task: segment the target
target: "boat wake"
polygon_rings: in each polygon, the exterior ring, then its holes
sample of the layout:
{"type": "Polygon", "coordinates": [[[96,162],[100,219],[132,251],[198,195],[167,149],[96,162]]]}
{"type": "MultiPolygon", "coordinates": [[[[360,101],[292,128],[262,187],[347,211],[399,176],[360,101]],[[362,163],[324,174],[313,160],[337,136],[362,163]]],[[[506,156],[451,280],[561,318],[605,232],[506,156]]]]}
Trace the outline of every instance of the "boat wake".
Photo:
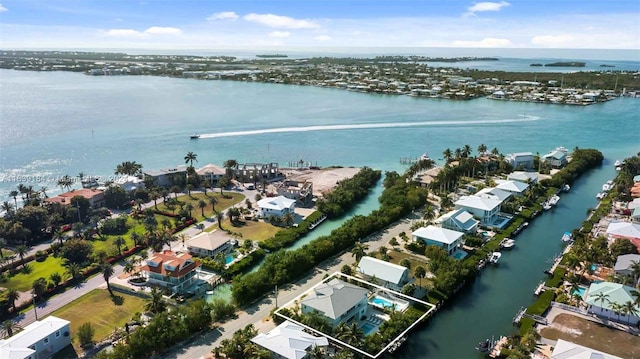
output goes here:
{"type": "Polygon", "coordinates": [[[254,130],[227,132],[198,135],[200,139],[255,135],[276,133],[299,132],[322,131],[350,130],[361,129],[396,128],[411,127],[463,125],[484,124],[498,124],[507,123],[528,122],[540,120],[542,118],[537,116],[523,115],[518,118],[510,119],[482,120],[458,121],[435,121],[413,122],[372,123],[356,124],[334,125],[300,126],[302,127],[286,127],[254,130]]]}

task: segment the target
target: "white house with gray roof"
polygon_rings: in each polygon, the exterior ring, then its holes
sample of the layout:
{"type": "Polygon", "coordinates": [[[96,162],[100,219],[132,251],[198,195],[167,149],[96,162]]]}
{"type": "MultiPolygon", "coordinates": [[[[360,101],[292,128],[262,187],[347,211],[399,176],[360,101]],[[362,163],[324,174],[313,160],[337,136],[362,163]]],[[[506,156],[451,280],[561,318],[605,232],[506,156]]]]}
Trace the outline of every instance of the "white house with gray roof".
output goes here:
{"type": "Polygon", "coordinates": [[[50,358],[56,353],[71,344],[71,338],[69,326],[70,322],[66,320],[52,316],[49,316],[44,319],[28,325],[20,332],[9,338],[0,341],[0,358],[19,359],[37,359],[50,358]]]}
{"type": "Polygon", "coordinates": [[[636,289],[622,284],[609,282],[600,282],[591,284],[588,290],[585,301],[588,305],[588,312],[600,316],[606,317],[610,320],[636,326],[640,320],[640,305],[633,306],[637,311],[635,315],[628,315],[623,312],[616,313],[612,308],[613,304],[624,305],[628,302],[635,302],[636,298],[632,294],[636,289]],[[604,303],[599,299],[600,293],[606,296],[606,300],[604,303]]]}
{"type": "Polygon", "coordinates": [[[261,333],[251,339],[252,342],[263,347],[271,352],[273,358],[294,359],[302,359],[309,358],[307,350],[315,346],[328,346],[328,339],[325,337],[317,337],[303,331],[303,327],[289,321],[284,321],[282,324],[265,334],[261,333]]]}
{"type": "Polygon", "coordinates": [[[538,182],[538,175],[536,172],[514,171],[507,176],[507,180],[519,181],[520,182],[535,184],[538,182]]]}
{"type": "Polygon", "coordinates": [[[213,257],[220,253],[225,253],[231,246],[232,238],[226,232],[218,230],[214,230],[211,232],[203,232],[198,234],[187,241],[186,244],[187,248],[190,253],[195,255],[213,257]]]}
{"type": "Polygon", "coordinates": [[[474,196],[491,199],[496,199],[502,202],[512,196],[511,192],[500,189],[493,187],[485,187],[474,194],[474,196]]]}
{"type": "Polygon", "coordinates": [[[628,275],[632,275],[632,266],[640,262],[640,254],[627,254],[618,256],[616,262],[614,266],[614,270],[617,274],[628,275]]]}
{"type": "Polygon", "coordinates": [[[375,277],[378,285],[381,285],[398,291],[401,290],[404,285],[409,282],[409,272],[408,268],[378,259],[373,257],[366,256],[362,257],[358,265],[357,270],[361,276],[368,280],[375,277]]]}
{"type": "Polygon", "coordinates": [[[486,198],[475,196],[462,196],[459,200],[455,202],[455,209],[463,209],[470,213],[475,217],[478,218],[483,225],[491,226],[496,219],[500,211],[502,201],[498,199],[486,198]]]}
{"type": "Polygon", "coordinates": [[[358,319],[365,314],[367,306],[367,298],[368,290],[364,288],[350,284],[335,278],[327,283],[323,283],[313,288],[309,294],[301,300],[301,309],[303,314],[315,312],[323,316],[335,329],[342,321],[346,323],[354,319],[358,319]]]}
{"type": "Polygon", "coordinates": [[[461,244],[463,233],[448,229],[429,225],[429,226],[420,228],[413,232],[412,235],[413,241],[422,241],[428,245],[435,245],[441,247],[446,250],[449,255],[453,254],[458,246],[461,244]]]}
{"type": "Polygon", "coordinates": [[[567,157],[567,153],[563,151],[558,150],[554,150],[542,156],[541,159],[543,162],[547,163],[553,167],[558,168],[565,166],[568,162],[567,157]]]}
{"type": "Polygon", "coordinates": [[[515,169],[533,169],[534,161],[534,154],[531,152],[520,152],[518,153],[511,153],[506,155],[504,159],[515,169]]]}
{"type": "Polygon", "coordinates": [[[146,178],[150,178],[157,186],[162,187],[170,187],[174,185],[178,185],[182,184],[186,182],[187,166],[185,165],[178,165],[177,167],[164,169],[154,170],[147,170],[143,172],[146,178]]]}
{"type": "Polygon", "coordinates": [[[439,225],[444,228],[460,232],[469,233],[474,233],[478,230],[479,221],[474,218],[473,219],[473,215],[463,209],[455,209],[457,210],[452,210],[436,219],[435,223],[439,225]]]}
{"type": "Polygon", "coordinates": [[[622,359],[622,358],[602,352],[580,345],[560,339],[558,339],[551,355],[551,359],[622,359]]]}
{"type": "Polygon", "coordinates": [[[283,196],[279,196],[277,197],[270,197],[264,198],[257,202],[259,216],[264,218],[268,218],[272,216],[278,217],[282,217],[286,214],[289,213],[293,215],[295,210],[296,200],[290,199],[283,196]]]}
{"type": "Polygon", "coordinates": [[[523,182],[510,180],[496,180],[496,189],[506,191],[510,193],[515,196],[522,196],[527,189],[530,188],[528,184],[523,182]]]}

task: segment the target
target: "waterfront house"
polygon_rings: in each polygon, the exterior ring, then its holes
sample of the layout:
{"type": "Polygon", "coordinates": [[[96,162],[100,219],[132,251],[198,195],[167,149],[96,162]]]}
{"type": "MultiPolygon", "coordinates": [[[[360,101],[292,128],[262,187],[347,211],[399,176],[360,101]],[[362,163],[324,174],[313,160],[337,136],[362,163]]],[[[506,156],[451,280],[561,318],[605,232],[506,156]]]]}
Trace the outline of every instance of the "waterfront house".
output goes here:
{"type": "Polygon", "coordinates": [[[187,241],[186,244],[188,251],[192,254],[199,256],[204,256],[213,257],[219,253],[225,253],[230,248],[233,239],[223,231],[218,230],[214,230],[211,232],[203,232],[198,234],[187,241]]]}
{"type": "Polygon", "coordinates": [[[272,358],[283,359],[306,359],[310,358],[307,350],[316,346],[328,346],[328,339],[325,337],[317,337],[305,332],[301,326],[286,320],[278,326],[265,334],[261,333],[251,339],[252,342],[268,350],[272,353],[272,358]]]}
{"type": "Polygon", "coordinates": [[[429,226],[420,228],[413,232],[412,233],[412,237],[413,241],[421,241],[428,245],[435,245],[445,249],[449,256],[454,253],[457,247],[461,244],[463,235],[464,233],[444,228],[429,225],[429,226]]]}
{"type": "Polygon", "coordinates": [[[517,197],[523,195],[525,191],[529,188],[528,184],[523,182],[510,180],[496,180],[496,189],[506,191],[517,197]]]}
{"type": "Polygon", "coordinates": [[[364,288],[350,284],[335,278],[330,281],[319,285],[313,288],[309,294],[301,300],[301,310],[303,314],[315,312],[323,317],[335,328],[341,323],[347,323],[355,319],[358,320],[365,314],[367,306],[367,296],[368,290],[364,288]]]}
{"type": "Polygon", "coordinates": [[[408,268],[378,259],[373,257],[366,256],[361,258],[357,268],[358,273],[364,278],[368,280],[375,277],[377,284],[397,291],[401,291],[402,287],[409,282],[409,272],[408,268]]]}
{"type": "Polygon", "coordinates": [[[272,216],[279,217],[281,218],[288,213],[293,215],[295,210],[296,200],[290,199],[283,196],[279,196],[277,197],[269,197],[261,199],[257,204],[258,208],[258,215],[263,218],[268,218],[272,216]]]}
{"type": "Polygon", "coordinates": [[[608,225],[606,233],[611,241],[618,238],[624,238],[629,240],[640,249],[640,224],[638,224],[627,222],[613,222],[608,225]]]}
{"type": "Polygon", "coordinates": [[[176,185],[180,186],[186,183],[187,167],[186,165],[180,165],[173,168],[154,170],[147,170],[143,172],[146,178],[150,178],[157,186],[167,188],[176,185]]]}
{"type": "Polygon", "coordinates": [[[156,285],[164,287],[175,293],[180,293],[188,287],[196,282],[197,270],[201,267],[201,263],[193,260],[191,255],[187,253],[175,253],[169,250],[164,250],[163,252],[154,254],[151,258],[147,260],[145,265],[139,269],[150,285],[156,285]]]}
{"type": "Polygon", "coordinates": [[[561,168],[565,166],[568,162],[567,157],[567,153],[563,151],[556,149],[542,156],[541,159],[544,163],[548,163],[551,166],[555,168],[561,168]]]}
{"type": "Polygon", "coordinates": [[[196,170],[196,173],[200,179],[204,183],[209,183],[212,187],[216,186],[218,182],[226,173],[225,169],[219,166],[212,164],[208,164],[196,170]]]}
{"type": "Polygon", "coordinates": [[[126,175],[118,177],[112,184],[122,188],[125,192],[130,193],[135,191],[139,189],[144,189],[145,187],[144,180],[135,176],[126,175]]]}
{"type": "Polygon", "coordinates": [[[463,209],[470,213],[475,217],[479,219],[482,225],[491,226],[494,224],[500,211],[502,200],[490,198],[485,198],[477,196],[462,196],[459,200],[455,202],[455,209],[463,209]]]}
{"type": "Polygon", "coordinates": [[[494,187],[485,187],[479,191],[474,194],[474,196],[478,197],[498,200],[502,202],[509,198],[512,194],[510,192],[494,187]]]}
{"type": "Polygon", "coordinates": [[[283,196],[290,199],[297,201],[297,204],[301,206],[309,206],[312,204],[313,196],[313,186],[312,182],[304,180],[305,181],[300,181],[292,179],[285,179],[282,183],[275,185],[276,189],[279,196],[283,196]]]}
{"type": "Polygon", "coordinates": [[[41,320],[37,320],[27,326],[20,332],[9,338],[0,341],[0,358],[21,359],[32,359],[51,358],[58,352],[71,344],[70,325],[69,321],[53,316],[49,316],[41,320]]]}
{"type": "Polygon", "coordinates": [[[511,153],[506,155],[504,159],[515,169],[519,170],[522,169],[533,169],[534,165],[534,154],[530,152],[520,152],[518,153],[511,153]]]}
{"type": "Polygon", "coordinates": [[[76,196],[81,196],[88,200],[91,207],[95,209],[100,208],[105,206],[104,196],[104,192],[102,190],[86,188],[82,188],[63,193],[56,196],[43,199],[45,203],[58,203],[62,205],[68,205],[71,203],[71,199],[76,196]]]}
{"type": "Polygon", "coordinates": [[[580,345],[560,339],[558,339],[551,354],[551,359],[623,359],[619,357],[612,355],[580,345]]]}
{"type": "Polygon", "coordinates": [[[519,181],[520,182],[535,184],[538,183],[538,175],[536,172],[514,171],[507,176],[507,180],[519,181]]]}
{"type": "Polygon", "coordinates": [[[430,185],[436,178],[443,168],[438,166],[439,167],[434,167],[424,172],[418,174],[414,177],[414,181],[419,182],[422,187],[426,187],[430,185]]]}
{"type": "Polygon", "coordinates": [[[624,254],[626,255],[621,255],[617,257],[616,262],[614,266],[614,270],[616,274],[625,275],[632,275],[632,266],[640,262],[640,254],[624,254]]]}
{"type": "Polygon", "coordinates": [[[640,305],[634,305],[637,313],[633,315],[623,313],[612,310],[614,303],[621,306],[629,302],[634,302],[635,298],[632,293],[637,289],[619,283],[605,282],[593,283],[589,287],[585,301],[588,305],[588,313],[608,318],[608,319],[635,326],[640,322],[640,305]],[[605,294],[607,299],[604,303],[599,300],[600,293],[605,294]]]}
{"type": "Polygon", "coordinates": [[[436,219],[435,223],[439,225],[444,228],[460,232],[469,233],[474,233],[478,230],[479,221],[474,218],[471,214],[463,209],[455,209],[443,215],[436,219]]]}

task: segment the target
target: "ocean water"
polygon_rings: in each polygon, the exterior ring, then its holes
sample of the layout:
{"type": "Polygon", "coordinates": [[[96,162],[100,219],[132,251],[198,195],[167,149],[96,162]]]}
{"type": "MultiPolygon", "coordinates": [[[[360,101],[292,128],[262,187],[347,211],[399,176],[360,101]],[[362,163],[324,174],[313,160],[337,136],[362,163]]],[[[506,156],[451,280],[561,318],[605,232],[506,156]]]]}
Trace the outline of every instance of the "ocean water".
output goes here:
{"type": "MultiPolygon", "coordinates": [[[[0,71],[0,201],[11,200],[7,194],[20,183],[48,188],[49,196],[61,191],[55,184],[60,176],[83,174],[110,179],[118,162],[135,160],[147,169],[165,168],[184,163],[184,155],[191,150],[199,156],[197,166],[233,159],[243,162],[275,161],[281,164],[302,159],[317,165],[368,166],[386,171],[406,169],[398,160],[403,157],[416,157],[426,152],[433,158],[440,159],[444,150],[470,145],[474,150],[482,143],[503,153],[526,151],[544,153],[558,146],[597,148],[605,154],[605,165],[581,178],[561,200],[557,209],[538,218],[519,236],[517,247],[502,257],[500,266],[488,270],[447,307],[439,312],[428,326],[413,334],[396,357],[460,358],[477,357],[474,346],[489,336],[507,334],[512,330],[510,322],[517,309],[533,302],[532,293],[551,257],[561,252],[561,234],[580,225],[588,208],[596,205],[595,196],[603,182],[615,176],[613,163],[640,151],[640,99],[622,98],[602,104],[584,107],[494,101],[478,99],[467,102],[356,93],[333,89],[223,81],[204,81],[155,77],[94,77],[73,73],[0,71]],[[197,131],[203,137],[190,141],[189,136],[197,131]]],[[[366,214],[377,207],[378,188],[353,213],[366,214]]],[[[312,233],[315,237],[340,225],[341,220],[325,223],[312,233]]]]}

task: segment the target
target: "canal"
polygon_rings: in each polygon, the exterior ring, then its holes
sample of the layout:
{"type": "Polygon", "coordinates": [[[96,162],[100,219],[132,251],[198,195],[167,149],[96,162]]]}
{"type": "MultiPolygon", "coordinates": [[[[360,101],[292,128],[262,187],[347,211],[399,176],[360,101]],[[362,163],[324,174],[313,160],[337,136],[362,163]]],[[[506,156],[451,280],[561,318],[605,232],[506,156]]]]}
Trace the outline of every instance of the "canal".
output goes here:
{"type": "Polygon", "coordinates": [[[520,308],[529,306],[535,299],[533,292],[537,284],[546,277],[543,271],[551,267],[553,258],[562,253],[563,247],[561,237],[564,232],[579,227],[586,217],[587,209],[595,207],[597,203],[595,196],[601,189],[602,184],[616,175],[612,166],[604,165],[584,175],[573,185],[570,192],[562,194],[557,207],[540,215],[516,238],[516,245],[512,250],[504,252],[498,266],[486,268],[475,281],[459,292],[448,304],[443,307],[425,327],[411,334],[407,341],[398,352],[394,353],[394,358],[475,358],[483,356],[474,349],[480,341],[496,336],[507,335],[518,329],[510,323],[520,308]]]}

